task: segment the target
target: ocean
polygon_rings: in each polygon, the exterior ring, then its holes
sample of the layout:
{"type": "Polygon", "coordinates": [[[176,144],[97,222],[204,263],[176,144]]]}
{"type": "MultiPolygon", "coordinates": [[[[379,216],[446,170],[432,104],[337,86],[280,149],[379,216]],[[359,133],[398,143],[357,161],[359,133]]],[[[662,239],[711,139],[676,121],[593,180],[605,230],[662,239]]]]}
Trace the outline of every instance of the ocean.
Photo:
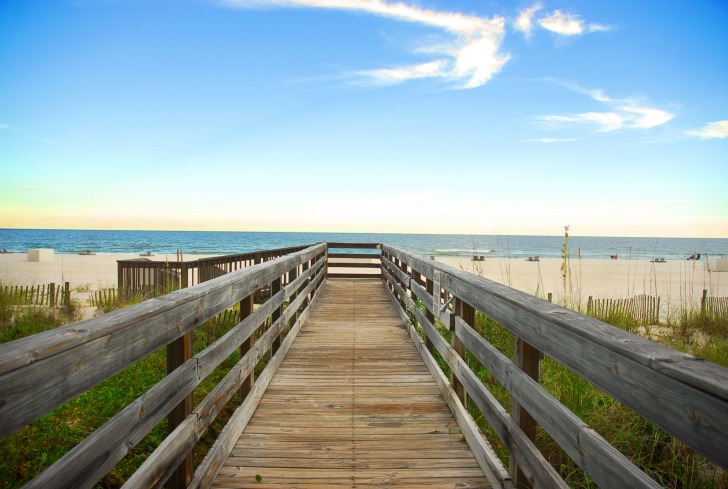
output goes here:
{"type": "MultiPolygon", "coordinates": [[[[65,230],[43,229],[0,229],[0,250],[25,253],[30,248],[52,248],[58,253],[77,253],[84,250],[90,250],[95,253],[139,253],[149,251],[156,254],[174,254],[178,250],[192,254],[229,254],[323,242],[366,242],[387,243],[424,256],[464,256],[507,257],[518,258],[532,256],[544,258],[561,258],[564,236],[453,235],[424,234],[318,233],[175,231],[65,230]]],[[[617,255],[621,258],[648,259],[662,257],[668,260],[685,260],[688,256],[699,253],[703,256],[728,256],[728,239],[720,238],[589,237],[576,235],[571,237],[569,252],[572,258],[599,259],[617,255]]]]}

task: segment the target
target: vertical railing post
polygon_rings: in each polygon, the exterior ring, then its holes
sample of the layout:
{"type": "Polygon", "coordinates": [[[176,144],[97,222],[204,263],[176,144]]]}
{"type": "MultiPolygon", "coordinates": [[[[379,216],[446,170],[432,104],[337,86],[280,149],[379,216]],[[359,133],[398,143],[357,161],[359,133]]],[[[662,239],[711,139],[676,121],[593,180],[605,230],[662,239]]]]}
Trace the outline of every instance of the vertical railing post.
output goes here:
{"type": "MultiPolygon", "coordinates": [[[[272,282],[271,287],[271,300],[281,289],[281,278],[279,277],[272,282]]],[[[282,313],[282,306],[280,306],[274,310],[271,316],[271,327],[273,327],[273,324],[281,317],[282,313]]],[[[281,342],[280,335],[277,335],[273,341],[271,350],[271,354],[275,354],[280,346],[281,342]]]]}
{"type": "MultiPolygon", "coordinates": [[[[431,279],[427,278],[426,281],[426,291],[434,298],[434,284],[431,279]]],[[[426,318],[430,321],[433,326],[435,326],[435,317],[433,313],[427,307],[425,311],[426,318]]],[[[433,352],[433,344],[429,337],[425,336],[425,345],[428,351],[431,353],[433,352]]],[[[433,303],[434,308],[434,301],[430,301],[433,303]]]]}
{"type": "MultiPolygon", "coordinates": [[[[537,382],[539,381],[539,373],[540,351],[519,337],[514,337],[514,363],[533,379],[537,382]]],[[[536,436],[536,428],[537,424],[533,417],[512,397],[512,409],[511,413],[512,417],[529,439],[534,443],[536,436]]],[[[514,457],[510,457],[510,474],[516,488],[531,488],[532,486],[530,482],[519,468],[517,462],[514,457]]]]}
{"type": "MultiPolygon", "coordinates": [[[[287,280],[289,284],[296,280],[298,276],[298,265],[288,272],[288,278],[287,280]]],[[[300,310],[296,310],[292,316],[290,322],[291,325],[294,325],[298,319],[300,310]]],[[[291,304],[296,299],[298,294],[296,290],[294,290],[289,300],[291,304]]]]}
{"type": "MultiPolygon", "coordinates": [[[[310,294],[307,294],[302,303],[301,307],[301,311],[305,311],[308,307],[310,296],[310,294]]],[[[302,266],[302,273],[308,272],[309,268],[309,261],[305,261],[302,266]]],[[[310,278],[304,281],[299,289],[299,292],[307,287],[311,280],[310,278]]]]}
{"type": "MultiPolygon", "coordinates": [[[[422,300],[416,295],[415,290],[411,285],[411,282],[414,281],[419,284],[421,278],[421,274],[413,269],[411,271],[410,291],[410,295],[413,302],[413,308],[414,309],[418,308],[418,301],[422,300]]],[[[417,323],[415,314],[413,310],[412,315],[412,322],[413,320],[416,326],[417,323]]]]}
{"type": "MultiPolygon", "coordinates": [[[[240,321],[242,321],[253,313],[254,309],[254,296],[255,292],[240,301],[240,321]]],[[[254,383],[254,370],[251,370],[251,372],[247,378],[243,380],[240,389],[240,399],[241,403],[245,400],[252,388],[254,383]]],[[[240,354],[241,358],[253,347],[255,331],[240,345],[240,354]]]]}
{"type": "Polygon", "coordinates": [[[188,264],[183,262],[180,265],[180,286],[181,288],[185,288],[189,287],[189,279],[188,275],[189,273],[188,264]]]}
{"type": "MultiPolygon", "coordinates": [[[[190,332],[167,345],[167,373],[168,375],[192,357],[192,333],[190,332]]],[[[176,469],[168,481],[168,487],[171,489],[179,489],[186,488],[192,479],[193,469],[193,453],[189,452],[176,469]]],[[[168,421],[168,430],[170,434],[192,411],[192,392],[174,408],[170,412],[167,417],[168,421]]]]}
{"type": "MultiPolygon", "coordinates": [[[[455,329],[455,317],[458,316],[466,323],[471,326],[474,326],[475,320],[475,312],[474,308],[456,296],[454,310],[455,314],[451,315],[450,325],[451,337],[451,344],[453,348],[460,357],[465,359],[465,346],[457,335],[455,329]]],[[[467,409],[467,394],[462,384],[457,378],[454,371],[452,371],[450,377],[451,384],[455,392],[465,408],[467,409]]]]}
{"type": "MultiPolygon", "coordinates": [[[[399,296],[399,300],[402,310],[406,311],[407,307],[405,298],[407,295],[407,288],[405,283],[397,277],[396,280],[398,281],[402,291],[403,291],[404,296],[400,297],[399,296]]],[[[406,273],[407,266],[404,262],[397,258],[397,267],[402,271],[406,273]]]]}
{"type": "Polygon", "coordinates": [[[329,257],[328,259],[329,251],[329,243],[326,243],[326,247],[325,252],[323,257],[324,261],[323,265],[324,269],[324,280],[328,280],[329,264],[329,257]]]}

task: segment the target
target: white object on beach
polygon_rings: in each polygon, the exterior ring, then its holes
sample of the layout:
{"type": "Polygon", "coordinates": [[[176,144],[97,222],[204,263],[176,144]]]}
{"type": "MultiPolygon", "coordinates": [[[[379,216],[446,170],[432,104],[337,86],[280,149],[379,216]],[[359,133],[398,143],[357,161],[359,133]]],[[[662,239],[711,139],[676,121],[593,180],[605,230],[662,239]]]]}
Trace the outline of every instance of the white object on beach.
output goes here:
{"type": "Polygon", "coordinates": [[[712,272],[728,272],[728,258],[720,257],[721,258],[715,257],[710,257],[708,260],[708,265],[712,272]]]}
{"type": "Polygon", "coordinates": [[[52,262],[54,259],[54,249],[28,249],[27,256],[29,262],[52,262]]]}

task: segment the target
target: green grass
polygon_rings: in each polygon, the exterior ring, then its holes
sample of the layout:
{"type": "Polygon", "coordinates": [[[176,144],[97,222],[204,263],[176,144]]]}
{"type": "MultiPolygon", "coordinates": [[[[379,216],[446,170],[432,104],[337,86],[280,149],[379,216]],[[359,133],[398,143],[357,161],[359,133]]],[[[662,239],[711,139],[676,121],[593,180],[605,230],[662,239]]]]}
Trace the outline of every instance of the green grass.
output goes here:
{"type": "MultiPolygon", "coordinates": [[[[694,488],[728,488],[728,475],[681,442],[660,429],[551,358],[545,357],[540,364],[540,384],[557,399],[658,482],[667,487],[694,488]]],[[[684,330],[709,332],[708,340],[687,343],[676,334],[667,338],[667,345],[728,367],[727,322],[714,321],[710,323],[695,324],[696,315],[686,313],[681,320],[690,320],[694,323],[672,325],[676,331],[684,330]]],[[[537,447],[571,487],[584,488],[598,487],[540,427],[537,433],[537,447]]],[[[513,335],[483,314],[476,313],[476,330],[507,357],[513,358],[513,335]]],[[[510,394],[468,353],[466,358],[471,368],[506,410],[510,411],[510,394]]],[[[471,413],[505,465],[508,466],[508,453],[476,407],[470,405],[471,413]]],[[[623,318],[616,318],[617,324],[624,323],[623,318]]]]}
{"type": "MultiPolygon", "coordinates": [[[[166,374],[166,348],[162,348],[76,398],[68,402],[0,441],[0,488],[20,487],[35,477],[133,401],[160,381],[166,374]]],[[[0,317],[4,318],[2,325],[2,341],[6,342],[60,326],[76,319],[61,310],[46,308],[31,308],[20,311],[0,298],[0,317]]],[[[98,488],[119,488],[164,439],[168,430],[166,420],[162,420],[138,445],[130,449],[129,453],[97,484],[98,488]]],[[[193,354],[199,353],[226,332],[238,322],[239,310],[236,306],[217,318],[204,323],[194,333],[193,354]]],[[[235,396],[214,422],[195,449],[195,465],[200,463],[240,400],[235,396]]],[[[200,403],[240,358],[239,351],[235,351],[196,388],[193,394],[193,405],[200,403]]],[[[266,355],[256,367],[256,375],[262,371],[270,355],[266,355]]],[[[121,307],[128,303],[109,304],[110,309],[121,307]]],[[[267,323],[255,335],[259,336],[267,327],[267,323]]],[[[143,296],[135,296],[134,302],[141,300],[143,296]]]]}

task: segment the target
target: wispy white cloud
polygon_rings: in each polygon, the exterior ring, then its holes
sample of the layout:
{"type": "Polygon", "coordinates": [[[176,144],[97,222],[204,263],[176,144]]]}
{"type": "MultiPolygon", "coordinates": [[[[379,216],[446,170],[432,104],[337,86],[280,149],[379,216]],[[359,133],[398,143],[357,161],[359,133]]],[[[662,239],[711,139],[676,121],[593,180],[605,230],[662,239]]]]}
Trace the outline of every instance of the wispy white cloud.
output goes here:
{"type": "Polygon", "coordinates": [[[593,32],[609,30],[609,27],[599,24],[589,23],[585,23],[583,19],[577,15],[568,13],[564,13],[559,10],[555,10],[554,12],[538,20],[538,24],[543,28],[550,31],[561,35],[570,36],[580,35],[586,32],[593,32]]]}
{"type": "Polygon", "coordinates": [[[723,139],[728,137],[728,120],[723,120],[719,121],[713,122],[707,124],[702,128],[698,130],[691,130],[686,132],[688,135],[702,139],[709,139],[716,138],[723,139]]]}
{"type": "Polygon", "coordinates": [[[554,33],[564,36],[575,36],[590,32],[607,31],[610,27],[602,24],[592,23],[587,23],[577,14],[563,12],[560,10],[555,10],[549,14],[542,15],[534,21],[536,14],[543,9],[542,3],[536,3],[531,7],[520,11],[518,16],[513,23],[515,29],[524,33],[527,38],[530,36],[534,28],[539,27],[554,33]]]}
{"type": "MultiPolygon", "coordinates": [[[[392,84],[420,78],[439,78],[457,82],[464,88],[474,88],[485,84],[500,71],[509,58],[509,54],[503,54],[499,52],[505,30],[505,18],[496,16],[491,19],[465,15],[458,13],[429,10],[401,3],[391,3],[383,0],[224,0],[225,5],[241,8],[273,7],[284,8],[321,8],[363,12],[408,22],[412,22],[440,29],[454,36],[447,45],[429,51],[439,53],[445,57],[424,63],[407,66],[355,72],[357,75],[364,76],[382,84],[392,84]]],[[[420,49],[421,53],[428,49],[420,49]]]]}
{"type": "Polygon", "coordinates": [[[604,104],[608,109],[604,111],[595,111],[573,114],[565,114],[540,116],[536,119],[548,125],[557,125],[580,124],[596,126],[597,130],[601,132],[608,132],[621,129],[647,129],[667,123],[674,118],[674,114],[662,109],[651,107],[636,99],[614,99],[606,95],[600,90],[586,89],[573,84],[558,82],[557,83],[571,90],[588,96],[595,101],[604,104]]]}
{"type": "Polygon", "coordinates": [[[6,124],[0,123],[0,129],[6,129],[10,127],[8,124],[6,124]]]}
{"type": "Polygon", "coordinates": [[[532,7],[522,10],[517,18],[514,23],[514,28],[519,31],[522,31],[526,37],[530,37],[533,27],[533,18],[536,13],[537,12],[542,9],[542,5],[539,3],[535,3],[532,7]]]}

